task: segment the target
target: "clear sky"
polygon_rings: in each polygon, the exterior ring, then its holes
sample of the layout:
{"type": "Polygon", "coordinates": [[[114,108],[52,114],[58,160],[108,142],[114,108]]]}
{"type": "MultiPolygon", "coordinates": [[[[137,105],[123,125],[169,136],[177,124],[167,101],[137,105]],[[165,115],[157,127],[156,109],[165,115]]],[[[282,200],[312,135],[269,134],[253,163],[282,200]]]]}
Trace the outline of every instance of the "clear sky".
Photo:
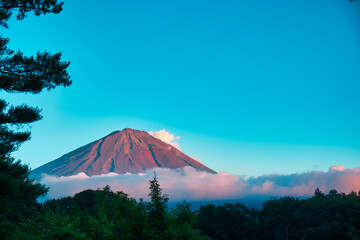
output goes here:
{"type": "Polygon", "coordinates": [[[10,46],[14,50],[20,49],[28,56],[40,51],[62,52],[64,60],[72,61],[69,70],[74,84],[68,88],[60,88],[34,96],[1,93],[9,103],[25,103],[42,108],[44,119],[32,125],[32,140],[24,144],[14,155],[35,168],[68,152],[117,130],[128,127],[147,131],[164,129],[180,137],[178,142],[183,152],[198,159],[216,171],[251,176],[275,173],[283,174],[327,169],[334,165],[342,165],[348,168],[360,167],[360,1],[335,0],[217,1],[208,0],[154,1],[129,1],[117,0],[95,1],[65,0],[63,13],[36,17],[30,16],[22,21],[10,20],[10,28],[1,30],[3,34],[11,39],[10,46]]]}

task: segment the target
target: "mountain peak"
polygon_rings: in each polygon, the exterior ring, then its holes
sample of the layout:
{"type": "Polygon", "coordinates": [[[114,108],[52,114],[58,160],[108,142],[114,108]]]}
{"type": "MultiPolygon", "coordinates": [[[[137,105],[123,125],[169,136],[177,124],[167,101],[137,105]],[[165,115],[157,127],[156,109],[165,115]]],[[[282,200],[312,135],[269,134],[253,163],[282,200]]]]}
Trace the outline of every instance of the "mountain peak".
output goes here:
{"type": "Polygon", "coordinates": [[[129,128],[125,128],[121,131],[130,132],[138,131],[140,130],[136,130],[129,128]]]}
{"type": "Polygon", "coordinates": [[[74,175],[78,173],[83,172],[90,176],[95,175],[105,174],[110,172],[114,172],[120,174],[124,174],[128,172],[133,173],[138,173],[153,168],[179,168],[187,166],[193,167],[200,171],[215,172],[197,161],[186,155],[172,146],[152,136],[148,133],[144,131],[136,130],[130,128],[126,128],[121,131],[114,131],[105,137],[86,145],[66,154],[61,157],[42,166],[32,171],[32,176],[37,177],[43,173],[50,175],[63,176],[74,175]]]}

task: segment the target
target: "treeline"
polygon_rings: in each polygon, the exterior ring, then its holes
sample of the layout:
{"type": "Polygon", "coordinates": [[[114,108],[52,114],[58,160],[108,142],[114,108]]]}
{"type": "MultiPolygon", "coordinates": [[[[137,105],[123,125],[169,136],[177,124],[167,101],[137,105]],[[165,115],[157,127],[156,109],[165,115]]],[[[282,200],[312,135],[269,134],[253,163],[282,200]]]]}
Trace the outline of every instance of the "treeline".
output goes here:
{"type": "Polygon", "coordinates": [[[191,208],[191,204],[184,201],[173,208],[168,208],[168,196],[163,194],[156,176],[150,182],[150,201],[136,200],[121,192],[113,192],[108,186],[100,190],[86,190],[70,197],[49,200],[42,204],[33,204],[26,208],[21,199],[14,199],[7,211],[0,214],[0,233],[1,239],[88,239],[161,239],[227,239],[271,239],[277,240],[288,239],[324,239],[328,240],[335,239],[360,239],[360,193],[353,192],[349,194],[338,193],[335,189],[326,194],[317,189],[313,197],[302,199],[290,197],[284,197],[266,201],[261,209],[249,208],[240,203],[217,206],[210,204],[201,207],[194,212],[191,208]]]}
{"type": "MultiPolygon", "coordinates": [[[[10,191],[0,199],[0,240],[15,239],[47,240],[56,239],[60,240],[71,239],[81,240],[90,239],[106,240],[111,239],[147,239],[151,240],[172,239],[210,239],[194,228],[196,221],[196,213],[191,210],[191,205],[186,202],[180,203],[173,209],[168,209],[168,198],[166,194],[162,194],[162,190],[155,176],[150,182],[150,201],[146,202],[141,199],[137,201],[121,191],[115,193],[107,186],[101,190],[85,190],[72,197],[48,200],[42,204],[28,201],[24,198],[16,198],[11,196],[10,191]]],[[[26,183],[18,182],[26,188],[26,183]]],[[[1,181],[1,165],[0,167],[0,183],[1,181]]],[[[15,179],[11,179],[16,184],[15,179]]]]}
{"type": "MultiPolygon", "coordinates": [[[[156,177],[150,183],[150,202],[138,201],[121,192],[112,192],[109,187],[99,190],[86,190],[72,197],[50,200],[42,204],[36,202],[37,198],[47,193],[46,187],[28,178],[30,171],[29,167],[14,159],[11,155],[22,143],[30,139],[30,131],[19,131],[25,126],[41,119],[40,109],[26,105],[13,106],[3,99],[0,99],[0,240],[45,240],[122,239],[144,239],[148,240],[177,239],[181,240],[192,239],[267,239],[272,240],[293,239],[297,240],[318,239],[335,240],[360,239],[360,194],[353,192],[347,195],[333,190],[326,195],[317,190],[313,197],[302,200],[290,197],[267,200],[261,210],[251,209],[239,203],[220,206],[210,205],[202,206],[196,211],[191,211],[191,205],[186,202],[180,203],[173,209],[168,209],[168,197],[162,193],[156,177]]],[[[7,45],[10,40],[0,34],[0,90],[9,93],[26,93],[37,94],[46,89],[50,90],[58,86],[69,86],[72,82],[67,71],[69,63],[61,61],[61,53],[51,54],[45,51],[29,57],[24,56],[22,52],[9,49],[7,45]]],[[[8,28],[8,21],[14,12],[18,20],[24,19],[30,11],[38,16],[43,14],[60,13],[64,4],[55,0],[0,0],[0,26],[8,28]]]]}
{"type": "Polygon", "coordinates": [[[240,203],[232,204],[226,204],[216,207],[210,204],[205,206],[201,206],[197,213],[197,221],[196,228],[201,230],[206,235],[214,239],[228,240],[235,239],[252,239],[285,240],[289,239],[296,240],[351,240],[360,239],[360,193],[351,192],[350,194],[339,193],[335,190],[331,190],[327,195],[317,189],[312,197],[304,199],[300,199],[292,197],[284,197],[265,201],[261,209],[250,209],[240,203]]]}

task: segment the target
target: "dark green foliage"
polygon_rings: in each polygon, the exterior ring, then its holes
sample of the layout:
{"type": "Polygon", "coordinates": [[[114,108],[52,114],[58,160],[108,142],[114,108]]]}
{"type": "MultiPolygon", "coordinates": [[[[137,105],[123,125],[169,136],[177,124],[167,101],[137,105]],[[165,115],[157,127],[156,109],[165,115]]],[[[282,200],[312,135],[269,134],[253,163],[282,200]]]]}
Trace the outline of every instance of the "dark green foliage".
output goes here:
{"type": "Polygon", "coordinates": [[[333,239],[350,240],[360,239],[360,193],[351,192],[350,194],[339,193],[335,190],[331,190],[327,195],[317,189],[313,197],[301,200],[293,197],[284,197],[276,199],[272,199],[264,202],[262,210],[252,210],[245,207],[240,204],[226,204],[223,206],[208,205],[200,207],[198,214],[198,223],[196,226],[205,234],[215,239],[269,239],[280,240],[284,239],[305,240],[331,240],[333,239]]]}
{"type": "MultiPolygon", "coordinates": [[[[44,89],[51,89],[57,86],[69,86],[71,81],[66,69],[70,63],[60,61],[61,54],[59,53],[52,55],[49,53],[38,53],[36,57],[24,57],[19,51],[17,54],[8,56],[0,55],[0,90],[14,93],[18,92],[37,93],[44,89]]],[[[7,155],[16,150],[21,143],[30,139],[30,132],[17,132],[12,129],[13,126],[20,128],[27,124],[37,121],[41,119],[40,110],[36,108],[25,105],[17,106],[9,106],[6,101],[0,99],[0,155],[7,155]]],[[[6,47],[0,45],[0,49],[6,47]]]]}
{"type": "MultiPolygon", "coordinates": [[[[25,57],[20,51],[15,54],[11,51],[7,56],[2,56],[0,68],[0,88],[8,92],[21,92],[38,93],[45,89],[49,90],[58,86],[69,86],[71,83],[70,77],[65,69],[69,66],[69,62],[61,62],[61,53],[53,54],[53,55],[47,52],[40,53],[39,51],[35,57],[25,57]]],[[[6,46],[0,46],[1,48],[6,46]]]]}
{"type": "Polygon", "coordinates": [[[262,230],[259,235],[267,238],[268,239],[295,239],[297,235],[297,231],[299,228],[297,224],[301,222],[297,212],[301,205],[301,200],[291,197],[282,197],[284,198],[270,200],[264,203],[263,208],[260,212],[260,216],[259,217],[262,230]]]}
{"type": "MultiPolygon", "coordinates": [[[[86,190],[77,194],[73,197],[69,197],[47,201],[41,206],[35,203],[35,199],[22,207],[16,207],[15,216],[7,212],[9,219],[2,217],[0,232],[2,239],[142,239],[170,239],[175,240],[198,239],[238,239],[242,240],[259,239],[330,240],[334,239],[351,240],[360,239],[360,194],[353,192],[346,194],[332,190],[327,195],[317,189],[313,197],[305,199],[299,199],[291,197],[284,197],[265,201],[261,210],[251,209],[239,203],[217,206],[210,204],[203,206],[196,212],[192,211],[190,203],[184,202],[177,204],[174,209],[169,210],[167,205],[168,197],[163,193],[156,176],[150,182],[150,202],[138,201],[121,192],[113,193],[108,186],[101,190],[86,190]],[[33,205],[32,210],[28,212],[24,206],[33,205]],[[16,213],[19,209],[24,209],[24,211],[16,213]],[[11,220],[16,216],[17,221],[11,220]]],[[[21,175],[23,166],[15,171],[21,175]]],[[[10,207],[12,203],[7,202],[10,207]]]]}
{"type": "Polygon", "coordinates": [[[168,227],[169,220],[168,222],[168,213],[167,208],[168,196],[162,194],[162,190],[155,175],[153,180],[150,181],[150,191],[149,196],[151,197],[151,201],[149,203],[147,209],[147,223],[149,226],[149,230],[151,235],[160,238],[164,237],[163,233],[168,227]]]}
{"type": "Polygon", "coordinates": [[[29,218],[33,216],[41,206],[41,205],[36,202],[37,197],[44,195],[47,191],[46,187],[37,183],[27,178],[30,172],[28,167],[19,161],[14,161],[13,158],[6,156],[0,156],[0,231],[1,239],[25,239],[26,234],[21,231],[18,226],[17,223],[23,219],[29,218]]]}
{"type": "MultiPolygon", "coordinates": [[[[50,212],[44,215],[52,221],[54,228],[49,227],[48,234],[42,234],[45,229],[38,228],[40,234],[33,238],[19,226],[22,221],[25,227],[33,224],[37,226],[37,222],[33,222],[42,206],[36,202],[38,197],[44,195],[47,191],[46,187],[35,182],[29,178],[30,169],[19,161],[15,161],[10,154],[18,148],[20,144],[30,139],[30,131],[18,131],[23,127],[42,118],[38,108],[25,105],[11,106],[4,100],[0,98],[0,217],[0,233],[1,239],[83,239],[78,238],[74,229],[64,227],[68,224],[66,218],[57,218],[57,215],[49,216],[50,212]]],[[[44,89],[51,89],[57,86],[67,86],[72,83],[66,70],[70,63],[61,61],[61,53],[51,54],[47,52],[39,53],[35,56],[25,57],[20,51],[16,53],[7,47],[9,40],[0,35],[0,90],[10,93],[39,93],[44,89]]],[[[22,20],[28,12],[32,12],[36,15],[51,13],[59,13],[62,9],[62,3],[57,3],[57,0],[0,0],[0,25],[7,28],[7,23],[12,13],[16,13],[17,19],[22,20]]]]}
{"type": "Polygon", "coordinates": [[[39,213],[30,218],[25,219],[19,224],[22,231],[28,235],[25,239],[35,239],[33,240],[48,239],[60,240],[64,239],[69,240],[74,239],[78,240],[89,239],[91,238],[87,238],[86,234],[82,233],[76,224],[78,224],[80,220],[77,216],[72,217],[69,215],[63,215],[50,211],[43,211],[41,214],[39,213]]]}
{"type": "Polygon", "coordinates": [[[202,236],[200,231],[193,229],[196,219],[196,214],[190,209],[190,204],[185,202],[178,204],[176,208],[172,211],[167,210],[167,197],[161,194],[161,190],[156,178],[150,182],[151,193],[154,197],[150,202],[138,201],[121,192],[113,193],[108,186],[101,190],[86,190],[77,194],[73,197],[68,197],[54,200],[49,200],[44,203],[41,208],[30,217],[20,219],[20,224],[12,225],[20,233],[26,233],[27,239],[119,239],[172,239],[176,240],[197,239],[209,239],[206,237],[202,236]],[[160,220],[165,227],[160,228],[156,225],[150,224],[155,222],[159,224],[160,220]],[[153,213],[161,208],[161,214],[155,214],[153,213]],[[159,207],[164,203],[166,206],[159,207]],[[158,218],[156,222],[153,218],[158,218]]]}
{"type": "Polygon", "coordinates": [[[154,177],[150,182],[150,191],[149,196],[151,197],[151,201],[145,205],[146,209],[146,219],[145,226],[141,235],[141,239],[163,240],[174,239],[172,240],[195,239],[209,239],[201,235],[201,231],[193,229],[193,227],[196,222],[196,214],[191,209],[191,205],[185,202],[178,204],[173,211],[169,211],[167,204],[169,199],[167,194],[162,194],[162,190],[155,174],[154,177]]]}
{"type": "Polygon", "coordinates": [[[25,105],[7,108],[8,104],[3,100],[0,99],[0,156],[5,156],[12,152],[16,150],[22,142],[27,141],[30,137],[30,132],[27,131],[23,132],[16,132],[8,127],[12,125],[20,126],[39,120],[41,118],[39,109],[30,107],[25,105]]]}
{"type": "Polygon", "coordinates": [[[145,239],[144,233],[143,233],[146,226],[146,210],[145,203],[141,201],[139,203],[133,198],[131,198],[126,194],[122,192],[117,192],[113,198],[114,208],[116,210],[112,212],[111,216],[115,219],[114,223],[114,232],[117,239],[145,239]]]}
{"type": "Polygon", "coordinates": [[[302,205],[297,214],[304,224],[301,229],[302,233],[304,239],[360,239],[360,195],[354,192],[348,193],[350,194],[339,193],[335,190],[331,190],[328,195],[318,194],[311,198],[303,201],[302,205]]]}
{"type": "Polygon", "coordinates": [[[79,193],[74,196],[74,201],[79,208],[83,211],[87,211],[91,213],[95,211],[96,209],[96,205],[97,201],[96,197],[97,197],[96,191],[90,190],[86,190],[79,193]]]}
{"type": "Polygon", "coordinates": [[[27,178],[30,172],[28,166],[24,165],[19,161],[14,161],[14,159],[9,157],[0,156],[0,219],[5,220],[17,221],[22,217],[26,217],[31,216],[34,210],[38,205],[35,200],[40,196],[44,195],[47,191],[46,187],[27,178]]]}
{"type": "Polygon", "coordinates": [[[2,240],[13,240],[30,239],[34,239],[31,237],[29,237],[28,233],[21,228],[16,223],[8,221],[0,220],[0,235],[2,240]]]}
{"type": "MultiPolygon", "coordinates": [[[[36,56],[25,57],[21,51],[15,52],[7,48],[9,39],[0,36],[0,91],[2,90],[11,93],[31,93],[35,94],[40,93],[44,88],[49,90],[58,86],[68,86],[72,83],[66,70],[70,63],[61,61],[61,53],[51,54],[47,52],[38,52],[36,56]]],[[[20,144],[30,139],[30,132],[17,132],[12,127],[20,128],[27,124],[37,121],[41,119],[40,110],[36,108],[25,105],[17,106],[11,106],[4,100],[0,99],[0,155],[5,156],[16,150],[20,144]]],[[[17,13],[17,19],[22,20],[28,12],[34,12],[35,16],[48,13],[59,13],[62,9],[63,3],[57,3],[57,0],[0,0],[0,26],[8,27],[7,22],[14,11],[17,13]]]]}
{"type": "Polygon", "coordinates": [[[141,235],[143,239],[165,240],[170,239],[178,240],[187,239],[207,239],[207,237],[202,236],[200,231],[193,228],[193,227],[196,222],[196,214],[190,209],[191,205],[185,202],[178,204],[173,211],[169,211],[167,204],[169,199],[167,194],[162,194],[162,190],[155,174],[154,177],[150,182],[150,191],[149,195],[151,199],[149,203],[145,204],[146,213],[146,219],[145,226],[141,235]]]}
{"type": "Polygon", "coordinates": [[[200,230],[195,229],[195,225],[197,221],[197,217],[196,213],[191,210],[191,204],[184,201],[184,202],[177,204],[176,208],[172,211],[171,218],[171,222],[170,227],[167,232],[169,233],[170,237],[169,239],[176,239],[180,240],[185,239],[210,239],[203,235],[200,230]]]}
{"type": "Polygon", "coordinates": [[[222,206],[215,207],[212,203],[205,206],[201,206],[198,212],[198,223],[196,226],[208,236],[214,239],[240,239],[254,239],[256,231],[256,221],[257,211],[253,209],[250,209],[239,203],[234,204],[225,204],[222,206]]]}
{"type": "Polygon", "coordinates": [[[173,216],[174,214],[176,224],[181,225],[192,225],[196,224],[197,220],[196,214],[191,209],[191,204],[185,201],[181,202],[183,203],[178,203],[173,211],[173,216]]]}
{"type": "Polygon", "coordinates": [[[8,21],[14,11],[18,12],[17,13],[17,19],[20,20],[24,19],[26,17],[26,13],[33,11],[35,15],[40,16],[38,15],[49,13],[59,13],[62,9],[63,3],[57,3],[57,0],[0,0],[0,25],[7,28],[8,26],[6,21],[8,21]]]}

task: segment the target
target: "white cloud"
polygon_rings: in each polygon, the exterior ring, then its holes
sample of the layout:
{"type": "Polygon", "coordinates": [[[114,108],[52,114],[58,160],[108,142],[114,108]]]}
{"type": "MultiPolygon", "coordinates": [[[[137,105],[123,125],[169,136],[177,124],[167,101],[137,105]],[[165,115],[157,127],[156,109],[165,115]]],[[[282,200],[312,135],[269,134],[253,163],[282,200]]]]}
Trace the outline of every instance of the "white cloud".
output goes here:
{"type": "Polygon", "coordinates": [[[251,177],[247,179],[241,176],[225,173],[212,174],[205,172],[199,172],[189,166],[182,169],[170,169],[160,168],[149,170],[142,174],[134,174],[120,175],[113,173],[97,176],[90,177],[83,173],[67,177],[58,177],[43,175],[40,182],[47,185],[50,189],[48,196],[50,198],[57,198],[72,195],[86,189],[97,189],[109,185],[113,191],[122,191],[136,198],[147,198],[149,191],[149,182],[153,177],[155,171],[160,184],[163,189],[163,193],[169,194],[171,200],[175,201],[184,199],[189,201],[200,200],[240,199],[245,197],[254,196],[307,196],[312,195],[317,187],[326,193],[332,189],[347,193],[353,190],[360,191],[360,168],[351,169],[347,169],[339,167],[331,167],[328,172],[314,171],[299,174],[279,175],[265,175],[258,177],[251,177]]]}
{"type": "Polygon", "coordinates": [[[156,132],[151,131],[147,132],[154,137],[159,139],[166,143],[167,143],[178,149],[180,149],[179,144],[175,141],[180,139],[180,137],[170,133],[171,132],[168,132],[164,129],[161,130],[156,132]]]}

